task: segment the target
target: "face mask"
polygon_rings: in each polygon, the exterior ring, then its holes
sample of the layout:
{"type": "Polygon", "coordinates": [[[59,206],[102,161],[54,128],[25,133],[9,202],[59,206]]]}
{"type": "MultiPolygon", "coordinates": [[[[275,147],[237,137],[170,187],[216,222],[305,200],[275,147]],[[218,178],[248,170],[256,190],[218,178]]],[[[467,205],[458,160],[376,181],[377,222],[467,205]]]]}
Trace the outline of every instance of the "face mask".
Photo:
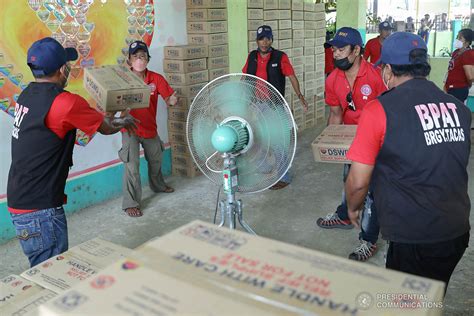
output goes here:
{"type": "Polygon", "coordinates": [[[348,70],[353,66],[353,61],[352,63],[350,62],[349,61],[348,57],[346,57],[342,59],[334,59],[334,66],[339,69],[343,71],[347,71],[348,70]]]}
{"type": "Polygon", "coordinates": [[[386,67],[384,67],[382,71],[382,78],[383,82],[387,89],[387,90],[391,89],[389,88],[389,84],[390,80],[389,79],[386,83],[385,80],[385,75],[384,77],[386,67]]]}
{"type": "Polygon", "coordinates": [[[136,60],[132,62],[132,66],[133,70],[140,72],[144,71],[145,70],[147,65],[147,61],[140,59],[136,59],[136,60]]]}
{"type": "Polygon", "coordinates": [[[455,49],[459,49],[463,47],[463,42],[458,39],[455,39],[453,46],[455,49]]]}

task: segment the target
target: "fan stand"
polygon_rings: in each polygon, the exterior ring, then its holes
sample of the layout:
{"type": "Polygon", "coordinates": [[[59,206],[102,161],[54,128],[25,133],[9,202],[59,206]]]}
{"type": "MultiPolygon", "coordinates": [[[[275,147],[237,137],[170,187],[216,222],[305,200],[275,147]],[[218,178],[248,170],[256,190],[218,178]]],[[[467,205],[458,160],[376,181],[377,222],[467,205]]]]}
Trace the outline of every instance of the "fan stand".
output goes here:
{"type": "Polygon", "coordinates": [[[224,159],[223,179],[224,193],[226,193],[226,199],[221,200],[219,204],[221,216],[221,220],[218,226],[221,227],[225,225],[227,220],[229,229],[236,229],[236,225],[237,221],[247,232],[256,235],[256,234],[243,218],[242,201],[235,199],[235,193],[238,186],[238,178],[237,167],[235,163],[235,156],[229,153],[224,153],[222,156],[224,159]]]}

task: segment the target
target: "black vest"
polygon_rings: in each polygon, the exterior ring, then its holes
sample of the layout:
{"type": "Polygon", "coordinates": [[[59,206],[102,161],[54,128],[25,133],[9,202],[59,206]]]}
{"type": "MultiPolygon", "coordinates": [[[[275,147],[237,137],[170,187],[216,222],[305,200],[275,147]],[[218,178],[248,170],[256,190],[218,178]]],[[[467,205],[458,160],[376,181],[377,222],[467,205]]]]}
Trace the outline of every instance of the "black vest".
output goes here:
{"type": "MultiPolygon", "coordinates": [[[[285,77],[282,73],[281,68],[281,60],[284,53],[281,51],[273,49],[271,53],[270,59],[267,65],[267,81],[275,87],[282,95],[284,98],[285,92],[285,77]]],[[[250,53],[248,58],[247,73],[252,75],[256,75],[257,69],[257,55],[259,51],[255,50],[250,53]]]]}
{"type": "Polygon", "coordinates": [[[72,156],[76,133],[75,129],[67,133],[63,140],[44,125],[45,118],[54,100],[63,90],[53,83],[30,83],[26,89],[22,92],[17,100],[12,138],[12,161],[8,177],[7,192],[8,207],[19,209],[43,209],[61,206],[63,202],[65,185],[69,170],[72,165],[72,156]]]}
{"type": "Polygon", "coordinates": [[[386,114],[386,132],[383,145],[377,158],[373,179],[375,187],[374,194],[383,239],[403,243],[431,243],[452,240],[469,231],[470,200],[468,194],[468,179],[467,168],[470,151],[470,134],[471,114],[468,108],[455,98],[444,93],[431,82],[424,79],[412,79],[378,97],[386,114]]]}

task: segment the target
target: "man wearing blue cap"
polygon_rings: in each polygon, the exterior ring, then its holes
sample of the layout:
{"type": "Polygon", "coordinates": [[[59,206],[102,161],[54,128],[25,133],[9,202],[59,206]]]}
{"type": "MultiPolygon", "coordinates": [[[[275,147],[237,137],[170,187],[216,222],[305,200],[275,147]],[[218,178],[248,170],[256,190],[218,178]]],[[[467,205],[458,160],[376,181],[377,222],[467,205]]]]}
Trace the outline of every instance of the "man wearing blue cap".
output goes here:
{"type": "Polygon", "coordinates": [[[74,48],[64,48],[55,39],[47,37],[35,42],[28,50],[27,61],[35,79],[20,95],[16,104],[11,143],[12,157],[7,186],[7,203],[18,238],[25,254],[28,257],[31,267],[68,249],[67,224],[63,206],[66,201],[64,190],[69,171],[73,163],[73,150],[77,128],[91,136],[97,131],[103,134],[111,134],[119,132],[123,127],[132,131],[136,126],[135,121],[126,110],[119,119],[106,116],[90,107],[86,100],[80,96],[63,90],[67,84],[70,68],[69,61],[77,59],[78,55],[74,48]]]}
{"type": "MultiPolygon", "coordinates": [[[[356,29],[348,27],[342,27],[336,33],[335,37],[324,45],[332,47],[335,68],[325,81],[325,100],[330,109],[328,124],[334,124],[357,125],[361,114],[368,102],[374,99],[386,90],[381,77],[379,70],[375,68],[362,57],[362,39],[360,34],[356,29]]],[[[359,236],[360,244],[349,256],[350,260],[365,261],[374,255],[377,248],[376,244],[378,237],[379,229],[371,192],[367,196],[363,223],[361,232],[359,236]]],[[[318,219],[316,223],[319,227],[327,229],[352,229],[353,227],[347,213],[347,206],[345,196],[343,196],[342,203],[338,206],[336,211],[318,219]]],[[[343,174],[343,180],[345,181],[350,165],[345,164],[343,174]]]]}
{"type": "Polygon", "coordinates": [[[371,63],[375,63],[379,60],[381,53],[382,46],[384,41],[392,32],[392,25],[388,21],[384,21],[379,24],[379,36],[368,41],[365,48],[364,54],[364,58],[371,63]]]}
{"type": "Polygon", "coordinates": [[[469,162],[471,113],[465,105],[454,97],[445,93],[434,84],[426,79],[431,69],[428,60],[426,43],[417,35],[399,31],[388,37],[382,48],[381,64],[383,80],[390,90],[368,104],[361,116],[356,135],[348,154],[353,163],[346,182],[346,192],[350,218],[354,225],[358,225],[359,212],[371,180],[375,185],[374,194],[382,236],[389,242],[386,267],[392,269],[443,281],[447,284],[453,271],[468,245],[470,226],[469,222],[470,202],[467,190],[468,182],[467,166],[469,162]]]}
{"type": "MultiPolygon", "coordinates": [[[[262,25],[257,29],[256,38],[258,49],[249,53],[246,63],[241,72],[254,75],[272,84],[284,97],[285,93],[285,77],[288,77],[296,94],[306,111],[308,107],[306,100],[300,90],[299,82],[295,75],[294,70],[287,55],[283,52],[272,48],[273,39],[273,35],[271,27],[266,25],[262,25]]],[[[286,187],[291,181],[288,171],[280,181],[269,189],[276,190],[286,187]]]]}

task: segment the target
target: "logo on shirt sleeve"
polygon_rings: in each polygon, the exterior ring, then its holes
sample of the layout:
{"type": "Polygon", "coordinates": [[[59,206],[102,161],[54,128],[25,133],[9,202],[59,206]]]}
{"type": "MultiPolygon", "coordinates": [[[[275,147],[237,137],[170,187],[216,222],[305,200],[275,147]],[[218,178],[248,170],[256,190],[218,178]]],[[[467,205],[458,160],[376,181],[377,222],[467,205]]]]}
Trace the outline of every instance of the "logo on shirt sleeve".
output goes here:
{"type": "Polygon", "coordinates": [[[149,88],[150,86],[151,92],[150,94],[152,95],[154,94],[156,89],[156,85],[153,83],[148,84],[149,88]]]}

